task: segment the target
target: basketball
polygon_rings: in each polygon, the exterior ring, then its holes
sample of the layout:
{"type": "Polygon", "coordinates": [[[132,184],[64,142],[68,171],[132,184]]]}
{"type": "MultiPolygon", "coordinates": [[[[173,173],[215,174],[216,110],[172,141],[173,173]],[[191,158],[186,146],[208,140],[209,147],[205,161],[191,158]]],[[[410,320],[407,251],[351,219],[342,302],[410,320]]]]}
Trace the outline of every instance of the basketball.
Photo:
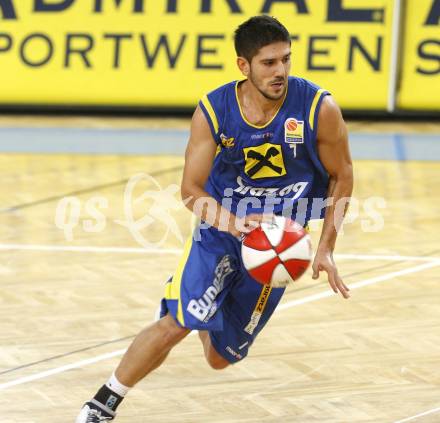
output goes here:
{"type": "Polygon", "coordinates": [[[280,216],[275,216],[272,222],[264,222],[257,228],[252,231],[243,238],[241,249],[243,263],[246,269],[249,273],[257,282],[274,287],[284,287],[300,278],[309,266],[312,256],[312,249],[310,236],[304,228],[299,224],[291,219],[280,216]]]}

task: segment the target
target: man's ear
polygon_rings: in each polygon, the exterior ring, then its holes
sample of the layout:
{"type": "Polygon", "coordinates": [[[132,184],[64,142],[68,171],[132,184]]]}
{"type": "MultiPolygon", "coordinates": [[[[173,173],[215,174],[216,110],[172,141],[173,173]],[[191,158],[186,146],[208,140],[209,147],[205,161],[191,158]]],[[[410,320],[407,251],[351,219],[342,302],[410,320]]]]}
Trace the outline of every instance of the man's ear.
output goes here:
{"type": "Polygon", "coordinates": [[[237,57],[237,65],[241,72],[247,78],[250,72],[250,64],[246,58],[242,57],[238,56],[240,57],[237,57]]]}

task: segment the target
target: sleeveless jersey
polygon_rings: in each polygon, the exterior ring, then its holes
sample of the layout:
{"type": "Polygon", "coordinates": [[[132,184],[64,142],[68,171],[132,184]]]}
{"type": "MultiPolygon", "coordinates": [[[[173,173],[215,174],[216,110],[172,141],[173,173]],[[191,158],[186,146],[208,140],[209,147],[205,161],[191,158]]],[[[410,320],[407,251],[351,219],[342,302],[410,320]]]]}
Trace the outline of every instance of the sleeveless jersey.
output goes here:
{"type": "Polygon", "coordinates": [[[320,161],[317,154],[316,142],[318,114],[323,98],[329,93],[309,81],[296,77],[288,77],[288,86],[284,100],[274,117],[264,125],[258,126],[247,121],[241,109],[238,98],[238,80],[224,85],[204,96],[199,104],[208,122],[214,139],[218,146],[217,151],[205,190],[231,212],[240,216],[251,213],[271,212],[291,216],[301,223],[313,218],[322,218],[324,213],[323,201],[326,196],[328,184],[328,175],[320,161]]]}

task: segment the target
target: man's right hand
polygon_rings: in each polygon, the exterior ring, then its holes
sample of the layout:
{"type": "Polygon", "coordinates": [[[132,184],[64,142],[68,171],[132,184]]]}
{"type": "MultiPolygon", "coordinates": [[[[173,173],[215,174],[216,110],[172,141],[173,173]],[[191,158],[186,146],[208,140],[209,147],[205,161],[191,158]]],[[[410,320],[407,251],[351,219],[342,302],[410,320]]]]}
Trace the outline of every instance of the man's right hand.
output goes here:
{"type": "Polygon", "coordinates": [[[242,234],[246,234],[259,227],[262,222],[271,222],[273,219],[273,215],[269,214],[260,214],[254,213],[246,216],[242,218],[232,215],[229,223],[228,230],[229,233],[238,238],[240,238],[242,234]]]}

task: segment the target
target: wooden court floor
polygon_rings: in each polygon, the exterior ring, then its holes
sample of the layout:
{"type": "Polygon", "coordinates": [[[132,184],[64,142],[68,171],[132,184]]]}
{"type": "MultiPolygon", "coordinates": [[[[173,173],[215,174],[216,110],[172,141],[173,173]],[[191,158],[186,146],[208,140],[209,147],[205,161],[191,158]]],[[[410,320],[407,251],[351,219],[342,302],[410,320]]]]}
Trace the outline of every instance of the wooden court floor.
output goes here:
{"type": "MultiPolygon", "coordinates": [[[[347,301],[330,292],[323,276],[319,282],[312,280],[309,273],[287,292],[279,309],[256,341],[245,361],[223,371],[212,371],[205,362],[197,336],[189,336],[173,351],[166,364],[132,390],[120,408],[117,423],[236,423],[240,422],[353,423],[440,422],[440,243],[439,163],[431,162],[360,161],[355,163],[357,207],[351,209],[354,222],[346,225],[337,245],[337,264],[346,283],[352,287],[352,298],[347,301]],[[377,215],[372,215],[369,206],[383,217],[383,228],[377,215]]],[[[166,280],[173,271],[185,238],[191,226],[189,213],[177,206],[169,211],[178,229],[165,238],[166,228],[156,217],[150,222],[155,191],[175,193],[174,184],[179,184],[184,159],[172,156],[91,156],[4,154],[0,156],[0,423],[72,423],[80,407],[110,375],[134,335],[153,319],[166,280]],[[141,173],[151,175],[140,177],[124,210],[124,196],[129,178],[141,173]],[[136,238],[126,225],[131,218],[137,223],[136,238]],[[70,196],[63,211],[61,200],[70,196]]],[[[319,235],[316,227],[312,234],[315,246],[319,235]]]]}

